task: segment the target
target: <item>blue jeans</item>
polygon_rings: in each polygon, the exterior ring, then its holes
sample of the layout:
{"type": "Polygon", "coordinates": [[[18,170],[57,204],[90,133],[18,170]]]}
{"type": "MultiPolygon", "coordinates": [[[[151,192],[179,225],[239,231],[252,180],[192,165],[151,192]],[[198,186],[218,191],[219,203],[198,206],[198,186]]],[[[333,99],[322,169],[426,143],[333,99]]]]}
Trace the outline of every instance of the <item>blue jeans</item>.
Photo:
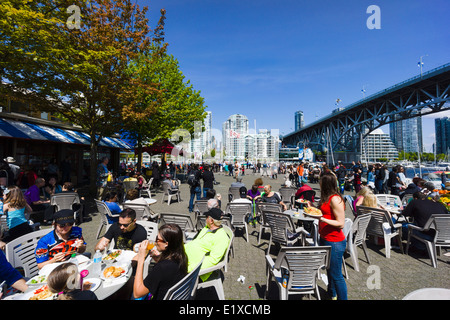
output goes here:
{"type": "Polygon", "coordinates": [[[206,198],[207,191],[211,189],[209,188],[203,188],[203,197],[206,198]]]}
{"type": "Polygon", "coordinates": [[[342,271],[342,267],[343,255],[345,251],[346,245],[346,240],[339,242],[330,242],[320,238],[320,246],[331,246],[330,265],[329,269],[327,270],[328,282],[329,280],[328,290],[329,294],[333,297],[337,297],[338,300],[347,300],[347,287],[342,271]]]}
{"type": "Polygon", "coordinates": [[[197,200],[200,200],[201,198],[201,188],[200,186],[196,186],[198,187],[191,188],[190,193],[189,210],[189,212],[193,212],[194,200],[195,195],[197,196],[197,200]]]}

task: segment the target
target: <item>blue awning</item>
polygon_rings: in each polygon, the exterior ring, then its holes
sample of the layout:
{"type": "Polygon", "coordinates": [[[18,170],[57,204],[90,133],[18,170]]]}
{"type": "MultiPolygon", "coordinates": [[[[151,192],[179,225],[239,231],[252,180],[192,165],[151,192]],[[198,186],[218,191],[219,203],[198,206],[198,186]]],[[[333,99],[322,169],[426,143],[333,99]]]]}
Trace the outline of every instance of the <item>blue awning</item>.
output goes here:
{"type": "MultiPolygon", "coordinates": [[[[90,145],[90,137],[85,133],[80,131],[67,129],[63,129],[40,124],[35,124],[27,122],[11,120],[9,119],[0,118],[0,137],[5,137],[49,141],[65,143],[69,143],[86,145],[90,145]]],[[[99,146],[117,148],[129,150],[133,150],[135,148],[120,138],[105,137],[101,139],[99,146]]]]}

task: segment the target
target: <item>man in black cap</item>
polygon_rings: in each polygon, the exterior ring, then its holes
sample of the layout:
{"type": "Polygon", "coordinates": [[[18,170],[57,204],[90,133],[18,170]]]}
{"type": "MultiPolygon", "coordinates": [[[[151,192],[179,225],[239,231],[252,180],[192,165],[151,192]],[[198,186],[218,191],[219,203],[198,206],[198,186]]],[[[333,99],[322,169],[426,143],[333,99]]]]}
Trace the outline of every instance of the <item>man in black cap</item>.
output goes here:
{"type": "MultiPolygon", "coordinates": [[[[201,269],[209,268],[215,265],[221,261],[228,247],[230,240],[226,232],[223,228],[221,222],[224,213],[218,208],[213,208],[205,213],[206,219],[206,225],[196,236],[193,240],[185,244],[185,251],[188,258],[188,272],[191,272],[196,265],[200,262],[203,257],[205,258],[202,264],[201,269]]],[[[211,273],[200,276],[201,280],[204,281],[208,279],[211,273]]]]}
{"type": "Polygon", "coordinates": [[[53,223],[54,229],[38,241],[35,251],[36,260],[39,268],[40,269],[46,265],[51,263],[64,261],[70,258],[71,254],[76,253],[84,253],[86,249],[86,244],[83,237],[81,228],[74,225],[74,211],[69,209],[64,209],[55,213],[53,223]]]}

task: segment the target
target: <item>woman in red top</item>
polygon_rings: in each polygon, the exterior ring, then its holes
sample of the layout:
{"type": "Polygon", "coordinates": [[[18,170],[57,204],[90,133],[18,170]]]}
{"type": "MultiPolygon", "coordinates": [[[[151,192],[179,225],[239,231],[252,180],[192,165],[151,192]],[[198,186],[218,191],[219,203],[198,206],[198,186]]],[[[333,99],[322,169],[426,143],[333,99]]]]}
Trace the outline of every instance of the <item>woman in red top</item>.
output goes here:
{"type": "Polygon", "coordinates": [[[347,300],[347,288],[345,280],[342,273],[342,260],[346,245],[346,239],[342,231],[345,223],[345,205],[344,200],[341,196],[337,187],[337,180],[335,174],[328,172],[323,174],[319,182],[321,190],[321,194],[319,206],[323,214],[319,219],[320,246],[331,246],[330,266],[327,272],[329,284],[328,291],[332,299],[347,300]]]}

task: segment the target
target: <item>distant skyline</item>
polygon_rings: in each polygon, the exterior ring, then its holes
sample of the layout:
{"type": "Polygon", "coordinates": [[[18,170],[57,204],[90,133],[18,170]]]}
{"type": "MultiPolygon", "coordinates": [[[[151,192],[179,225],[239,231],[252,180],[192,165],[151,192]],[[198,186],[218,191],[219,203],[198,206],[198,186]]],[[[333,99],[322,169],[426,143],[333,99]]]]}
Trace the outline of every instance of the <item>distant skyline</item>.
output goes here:
{"type": "MultiPolygon", "coordinates": [[[[248,116],[250,128],[254,129],[254,120],[258,129],[277,129],[284,135],[294,131],[295,125],[294,119],[296,111],[303,111],[305,126],[328,114],[337,107],[345,107],[361,99],[421,73],[418,64],[422,55],[424,72],[450,62],[450,2],[445,0],[350,1],[252,0],[136,0],[139,5],[149,7],[150,26],[154,27],[159,17],[159,9],[166,8],[165,34],[168,50],[179,62],[181,71],[205,100],[206,110],[212,112],[212,128],[221,130],[223,122],[232,114],[240,113],[248,116]],[[380,10],[379,29],[369,29],[367,24],[375,22],[374,11],[366,12],[370,5],[376,5],[380,10]]],[[[434,118],[450,116],[449,111],[422,117],[424,150],[429,153],[435,140],[434,118]]],[[[388,125],[381,128],[389,134],[388,125]]]]}

